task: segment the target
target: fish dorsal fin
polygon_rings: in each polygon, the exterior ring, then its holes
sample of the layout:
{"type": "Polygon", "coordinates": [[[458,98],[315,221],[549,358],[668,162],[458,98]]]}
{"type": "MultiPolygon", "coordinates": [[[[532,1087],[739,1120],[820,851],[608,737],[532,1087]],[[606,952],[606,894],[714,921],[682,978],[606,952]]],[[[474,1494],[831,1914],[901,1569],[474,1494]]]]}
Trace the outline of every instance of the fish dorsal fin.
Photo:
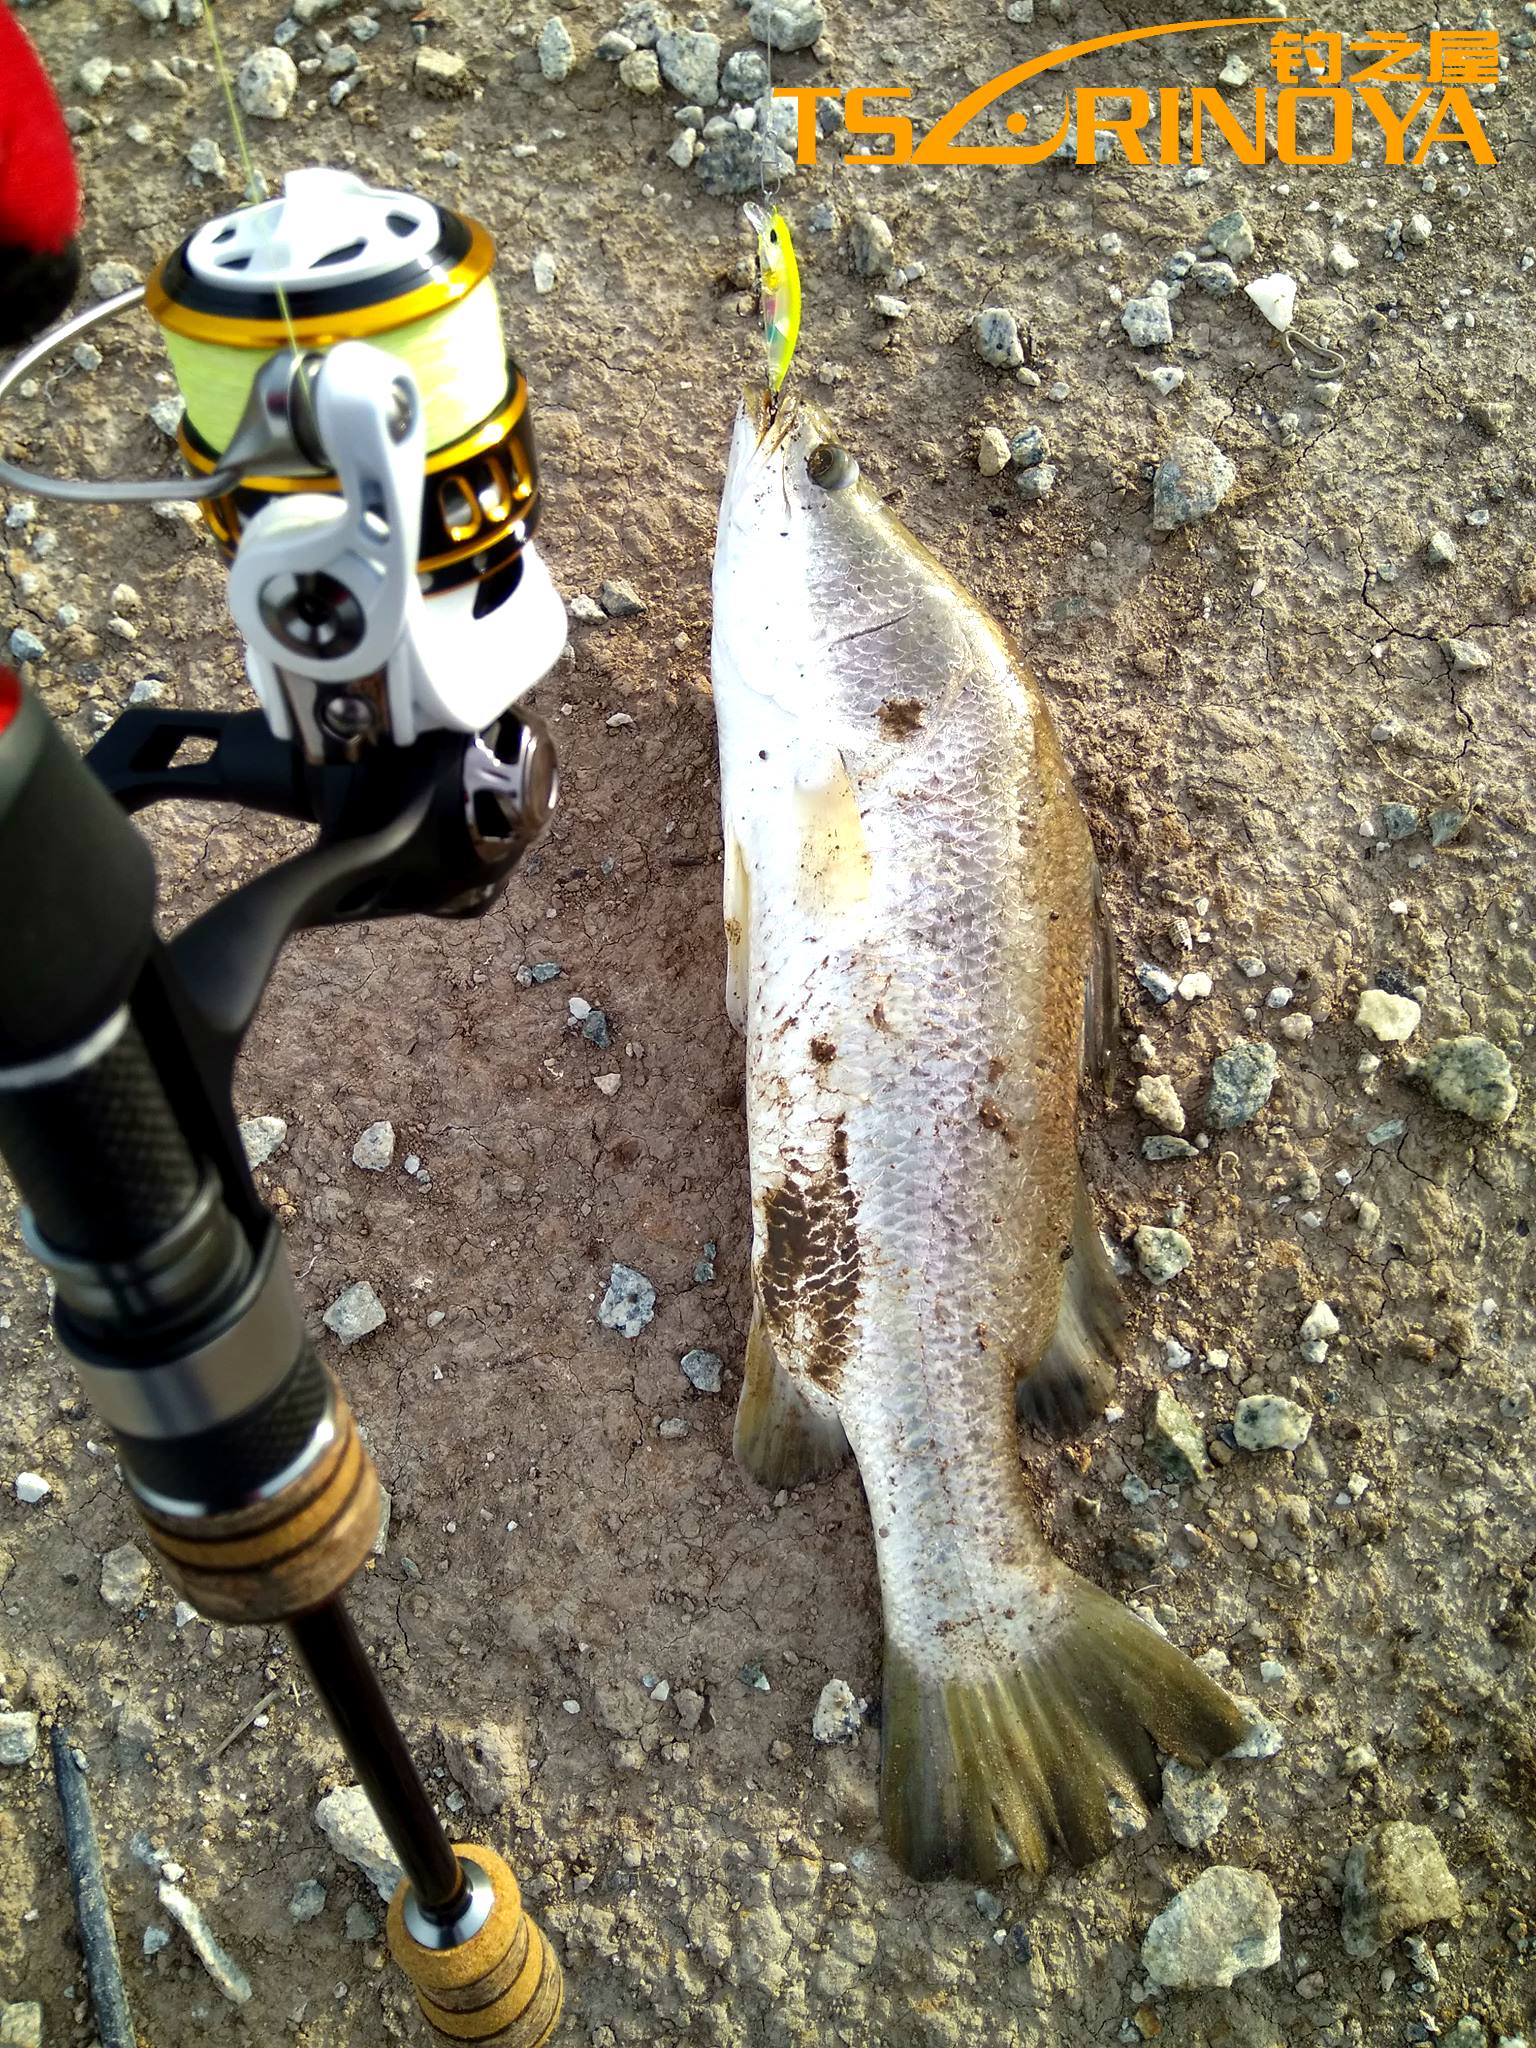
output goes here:
{"type": "Polygon", "coordinates": [[[826,756],[797,770],[791,794],[798,876],[797,891],[803,910],[834,915],[857,908],[869,899],[872,876],[872,863],[856,793],[841,751],[832,749],[826,756]]]}

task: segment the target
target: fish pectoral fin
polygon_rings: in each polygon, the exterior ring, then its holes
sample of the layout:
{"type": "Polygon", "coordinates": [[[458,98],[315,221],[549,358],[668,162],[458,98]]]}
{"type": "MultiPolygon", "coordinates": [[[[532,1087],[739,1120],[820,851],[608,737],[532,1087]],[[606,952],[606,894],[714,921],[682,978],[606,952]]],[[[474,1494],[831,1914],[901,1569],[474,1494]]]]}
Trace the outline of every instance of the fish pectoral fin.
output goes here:
{"type": "Polygon", "coordinates": [[[1074,1435],[1103,1410],[1113,1392],[1126,1315],[1123,1296],[1097,1230],[1090,1197],[1079,1169],[1075,1198],[1071,1256],[1064,1266],[1060,1313],[1053,1336],[1037,1363],[1017,1380],[1015,1399],[1018,1419],[1056,1435],[1074,1435]]]}
{"type": "Polygon", "coordinates": [[[1115,943],[1104,900],[1101,874],[1096,863],[1093,868],[1090,959],[1086,977],[1081,1076],[1102,1087],[1107,1083],[1118,1019],[1118,974],[1115,943]]]}
{"type": "Polygon", "coordinates": [[[1020,1622],[1018,1642],[999,1643],[996,1667],[947,1678],[943,1642],[925,1646],[920,1660],[887,1639],[883,1677],[881,1807],[886,1843],[898,1865],[917,1879],[990,1879],[1015,1862],[1043,1874],[1056,1843],[1078,1864],[1107,1853],[1116,1839],[1107,1796],[1112,1789],[1155,1805],[1161,1789],[1153,1745],[1191,1765],[1204,1765],[1239,1745],[1250,1726],[1234,1702],[1192,1661],[1109,1596],[1082,1580],[1068,1578],[1060,1612],[1037,1631],[1020,1622]]]}
{"type": "Polygon", "coordinates": [[[726,1010],[731,1023],[738,1031],[745,1032],[750,968],[750,929],[751,897],[750,876],[740,844],[733,829],[727,824],[725,828],[723,909],[727,949],[725,992],[726,1010]]]}
{"type": "Polygon", "coordinates": [[[848,1454],[848,1442],[838,1418],[811,1407],[778,1359],[756,1302],[746,1348],[745,1375],[735,1421],[733,1445],[737,1460],[750,1477],[766,1488],[793,1487],[834,1470],[848,1454]]]}
{"type": "Polygon", "coordinates": [[[792,794],[798,861],[798,892],[802,908],[809,913],[836,913],[857,907],[869,898],[873,866],[855,791],[841,751],[835,751],[812,771],[797,775],[792,794]]]}

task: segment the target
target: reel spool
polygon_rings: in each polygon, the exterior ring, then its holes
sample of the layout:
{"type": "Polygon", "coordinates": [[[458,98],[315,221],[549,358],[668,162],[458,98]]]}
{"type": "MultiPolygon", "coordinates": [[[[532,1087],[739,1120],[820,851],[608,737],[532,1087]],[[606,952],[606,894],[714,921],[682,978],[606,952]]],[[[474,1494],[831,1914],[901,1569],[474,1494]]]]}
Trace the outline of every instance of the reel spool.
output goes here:
{"type": "MultiPolygon", "coordinates": [[[[477,223],[409,193],[372,188],[350,173],[314,167],[288,173],[281,198],[209,221],[160,264],[145,287],[145,306],[159,325],[187,408],[178,438],[187,467],[200,479],[213,475],[235,435],[259,367],[280,349],[322,353],[343,340],[364,340],[407,364],[423,397],[428,447],[418,571],[424,596],[470,591],[453,609],[483,619],[517,588],[521,552],[538,523],[539,491],[525,379],[506,353],[492,271],[496,251],[488,232],[477,223]]],[[[232,555],[250,518],[277,495],[335,492],[334,475],[244,476],[236,488],[203,500],[204,517],[225,553],[232,555]]]]}

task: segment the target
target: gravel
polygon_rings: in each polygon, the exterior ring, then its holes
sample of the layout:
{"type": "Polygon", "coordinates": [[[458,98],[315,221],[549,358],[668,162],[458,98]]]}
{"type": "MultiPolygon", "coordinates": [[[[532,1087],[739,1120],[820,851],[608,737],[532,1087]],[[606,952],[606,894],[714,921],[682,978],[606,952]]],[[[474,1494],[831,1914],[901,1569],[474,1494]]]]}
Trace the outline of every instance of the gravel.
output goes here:
{"type": "Polygon", "coordinates": [[[1373,1955],[1404,1933],[1438,1920],[1460,1921],[1462,1910],[1461,1890],[1430,1827],[1399,1820],[1379,1823],[1364,1840],[1350,1847],[1344,1866],[1341,1930],[1345,1951],[1356,1958],[1373,1955]]]}
{"type": "Polygon", "coordinates": [[[611,618],[622,618],[643,615],[647,608],[646,602],[628,581],[621,579],[611,579],[603,583],[599,590],[598,601],[605,615],[611,618]]]}
{"type": "Polygon", "coordinates": [[[39,1739],[39,1717],[36,1712],[22,1711],[0,1712],[0,1766],[17,1767],[28,1764],[37,1753],[39,1739]]]}
{"type": "Polygon", "coordinates": [[[1242,211],[1234,211],[1218,219],[1206,230],[1206,240],[1218,253],[1233,263],[1242,262],[1253,255],[1255,247],[1254,234],[1242,211]]]}
{"type": "Polygon", "coordinates": [[[305,1923],[317,1918],[324,1908],[327,1900],[327,1891],[323,1883],[315,1879],[306,1879],[296,1887],[289,1901],[289,1913],[294,1922],[305,1923]]]}
{"type": "Polygon", "coordinates": [[[1010,445],[1007,438],[997,426],[989,425],[981,430],[978,441],[977,464],[980,474],[985,477],[993,477],[1002,473],[1008,466],[1010,457],[1010,445]]]}
{"type": "Polygon", "coordinates": [[[1188,1266],[1193,1256],[1193,1250],[1187,1238],[1177,1229],[1154,1226],[1141,1226],[1135,1232],[1133,1242],[1138,1270],[1153,1286],[1164,1286],[1188,1266]]]}
{"type": "Polygon", "coordinates": [[[1236,467],[1215,443],[1200,434],[1179,437],[1156,467],[1153,482],[1153,526],[1159,531],[1171,531],[1207,516],[1222,504],[1236,481],[1236,467]]]}
{"type": "Polygon", "coordinates": [[[684,1354],[680,1362],[680,1369],[691,1385],[700,1392],[718,1395],[722,1386],[723,1360],[715,1353],[694,1347],[684,1354]]]}
{"type": "Polygon", "coordinates": [[[1147,1451],[1168,1478],[1179,1484],[1201,1481],[1212,1476],[1213,1469],[1200,1428],[1192,1413],[1165,1387],[1154,1395],[1144,1434],[1147,1451]]]}
{"type": "Polygon", "coordinates": [[[620,1263],[614,1263],[609,1283],[597,1315],[600,1325],[631,1339],[636,1338],[654,1317],[656,1297],[654,1287],[640,1272],[620,1263]]]}
{"type": "Polygon", "coordinates": [[[43,2013],[41,2003],[34,2001],[0,2003],[0,2048],[43,2048],[43,2013]]]}
{"type": "Polygon", "coordinates": [[[387,1321],[385,1308],[370,1283],[362,1280],[346,1288],[325,1311],[322,1320],[338,1337],[343,1346],[350,1346],[379,1328],[387,1321]]]}
{"type": "Polygon", "coordinates": [[[1479,1035],[1437,1039],[1414,1071],[1414,1077],[1427,1087],[1437,1105],[1479,1124],[1495,1126],[1505,1123],[1515,1110],[1518,1094],[1509,1060],[1504,1052],[1479,1035]]]}
{"type": "Polygon", "coordinates": [[[1458,552],[1457,543],[1448,531],[1438,528],[1430,533],[1424,547],[1424,557],[1427,565],[1436,568],[1449,566],[1456,560],[1458,552]]]}
{"type": "Polygon", "coordinates": [[[151,1576],[151,1566],[147,1557],[133,1544],[126,1543],[107,1553],[103,1558],[99,1586],[100,1596],[105,1604],[114,1611],[126,1612],[137,1607],[147,1591],[151,1576]]]}
{"type": "Polygon", "coordinates": [[[354,1165],[366,1171],[383,1172],[392,1164],[395,1150],[396,1134],[391,1122],[384,1120],[371,1123],[355,1142],[351,1157],[354,1165]]]}
{"type": "Polygon", "coordinates": [[[272,1116],[258,1116],[241,1121],[239,1131],[248,1166],[253,1169],[265,1164],[285,1140],[288,1127],[283,1119],[272,1116]]]}
{"type": "Polygon", "coordinates": [[[550,82],[559,82],[568,77],[575,65],[575,45],[561,17],[551,17],[544,24],[537,39],[536,52],[541,73],[550,82]]]}
{"type": "Polygon", "coordinates": [[[1173,339],[1174,329],[1167,285],[1159,283],[1151,287],[1146,295],[1130,299],[1121,312],[1120,323],[1133,347],[1143,349],[1169,344],[1173,339]]]}
{"type": "Polygon", "coordinates": [[[272,121],[286,119],[298,88],[299,76],[294,60],[285,51],[274,46],[253,50],[241,64],[235,80],[235,94],[241,110],[251,118],[272,121]]]}
{"type": "Polygon", "coordinates": [[[819,1745],[832,1746],[852,1743],[858,1739],[862,1723],[857,1698],[843,1679],[833,1678],[823,1688],[813,1714],[812,1727],[813,1738],[819,1745]]]}
{"type": "Polygon", "coordinates": [[[792,52],[810,48],[822,35],[826,19],[819,0],[752,0],[747,19],[749,33],[757,40],[780,52],[792,52]]]}
{"type": "Polygon", "coordinates": [[[654,49],[637,49],[620,59],[618,70],[621,82],[629,89],[642,95],[649,96],[659,93],[661,86],[659,62],[654,49]]]}
{"type": "Polygon", "coordinates": [[[1373,987],[1365,990],[1360,997],[1354,1020],[1357,1027],[1381,1043],[1400,1043],[1406,1041],[1418,1027],[1422,1014],[1420,1005],[1411,998],[1373,987]]]}
{"type": "Polygon", "coordinates": [[[1281,1910],[1272,1885],[1263,1874],[1232,1866],[1211,1866],[1175,1896],[1151,1924],[1142,1944],[1142,1963],[1150,1979],[1166,1988],[1227,1988],[1239,1975],[1273,1966],[1281,1956],[1281,1910]]]}
{"type": "Polygon", "coordinates": [[[1250,1123],[1268,1103],[1277,1074],[1278,1058],[1273,1048],[1264,1042],[1237,1040],[1215,1059],[1205,1107],[1205,1120],[1210,1129],[1223,1130],[1237,1128],[1250,1123]]]}
{"type": "Polygon", "coordinates": [[[1464,638],[1451,637],[1440,640],[1440,648],[1455,673],[1477,673],[1486,671],[1492,667],[1492,655],[1479,644],[1464,638]]]}
{"type": "Polygon", "coordinates": [[[1202,1846],[1213,1838],[1227,1815],[1229,1800],[1214,1771],[1198,1771],[1171,1759],[1162,1770],[1162,1808],[1170,1837],[1186,1849],[1202,1846]]]}
{"type": "Polygon", "coordinates": [[[1005,308],[990,306],[982,309],[972,317],[972,340],[975,351],[982,361],[996,368],[1013,369],[1023,364],[1024,352],[1015,316],[1005,308]]]}
{"type": "Polygon", "coordinates": [[[1170,1075],[1143,1075],[1138,1083],[1134,1098],[1135,1106],[1145,1115],[1169,1132],[1182,1133],[1187,1125],[1185,1115],[1170,1075]]]}
{"type": "Polygon", "coordinates": [[[714,106],[720,98],[719,83],[722,45],[718,36],[708,31],[695,29],[674,29],[665,31],[657,37],[656,52],[662,77],[684,100],[706,108],[714,106]]]}
{"type": "Polygon", "coordinates": [[[8,643],[11,658],[18,666],[41,659],[46,651],[44,643],[28,629],[18,626],[11,631],[8,643]]]}
{"type": "Polygon", "coordinates": [[[42,1475],[26,1470],[18,1474],[14,1482],[14,1494],[19,1503],[25,1505],[36,1505],[50,1497],[54,1488],[42,1475]]]}
{"type": "Polygon", "coordinates": [[[465,96],[472,88],[466,60],[462,56],[430,46],[424,46],[417,50],[413,68],[414,83],[425,97],[447,100],[465,96]]]}
{"type": "Polygon", "coordinates": [[[882,216],[860,211],[854,214],[849,226],[848,243],[850,260],[855,274],[865,278],[887,275],[891,268],[894,245],[892,230],[882,216]]]}
{"type": "Polygon", "coordinates": [[[725,63],[720,78],[720,94],[727,101],[750,103],[769,90],[771,79],[769,64],[761,52],[752,46],[735,52],[725,63]]]}
{"type": "Polygon", "coordinates": [[[338,1857],[352,1864],[371,1882],[386,1905],[391,1902],[403,1874],[365,1791],[358,1785],[346,1785],[328,1793],[317,1803],[312,1817],[338,1857]]]}
{"type": "Polygon", "coordinates": [[[1311,1414],[1305,1407],[1283,1396],[1262,1393],[1244,1397],[1238,1404],[1233,1426],[1236,1441],[1240,1448],[1253,1452],[1273,1450],[1295,1451],[1306,1441],[1312,1422],[1311,1414]]]}

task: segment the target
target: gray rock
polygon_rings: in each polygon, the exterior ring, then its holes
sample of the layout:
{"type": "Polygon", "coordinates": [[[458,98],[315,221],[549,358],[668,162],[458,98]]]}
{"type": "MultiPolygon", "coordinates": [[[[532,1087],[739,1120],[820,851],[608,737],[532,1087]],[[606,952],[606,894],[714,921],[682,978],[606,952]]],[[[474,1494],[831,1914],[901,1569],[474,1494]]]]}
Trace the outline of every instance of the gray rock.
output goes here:
{"type": "Polygon", "coordinates": [[[1143,1138],[1141,1146],[1142,1157],[1151,1162],[1165,1162],[1198,1156],[1198,1148],[1183,1138],[1165,1133],[1159,1133],[1143,1138]]]}
{"type": "Polygon", "coordinates": [[[824,1685],[813,1714],[812,1729],[814,1741],[825,1746],[848,1744],[857,1740],[862,1725],[857,1699],[845,1681],[834,1677],[824,1685]]]}
{"type": "Polygon", "coordinates": [[[41,659],[46,651],[44,643],[28,629],[18,626],[11,631],[8,644],[11,658],[18,666],[41,659]]]}
{"type": "Polygon", "coordinates": [[[348,1907],[344,1922],[344,1931],[347,1939],[356,1942],[368,1942],[376,1939],[379,1929],[377,1918],[359,1904],[353,1903],[348,1907]]]}
{"type": "Polygon", "coordinates": [[[241,1121],[239,1131],[248,1166],[253,1169],[265,1164],[286,1138],[287,1126],[283,1119],[271,1116],[258,1116],[241,1121]]]}
{"type": "Polygon", "coordinates": [[[34,2000],[0,2004],[0,2048],[42,2048],[42,2033],[43,2017],[41,2004],[34,2000]]]}
{"type": "Polygon", "coordinates": [[[1469,814],[1462,810],[1450,808],[1438,808],[1429,814],[1428,826],[1431,842],[1436,848],[1456,839],[1467,823],[1469,814]]]}
{"type": "Polygon", "coordinates": [[[606,1013],[594,1008],[581,1023],[581,1036],[598,1049],[608,1049],[611,1044],[611,1030],[606,1013]]]}
{"type": "Polygon", "coordinates": [[[822,35],[826,19],[819,0],[752,0],[748,15],[748,32],[756,39],[781,52],[791,52],[810,48],[822,35]]]}
{"type": "Polygon", "coordinates": [[[99,97],[112,79],[113,69],[112,60],[105,56],[95,56],[87,59],[78,66],[75,75],[75,82],[89,98],[99,97]]]}
{"type": "Polygon", "coordinates": [[[682,1358],[679,1366],[685,1377],[698,1391],[716,1395],[721,1391],[723,1362],[718,1355],[700,1348],[692,1348],[682,1358]]]}
{"type": "Polygon", "coordinates": [[[1395,843],[1410,837],[1418,830],[1421,822],[1419,810],[1411,806],[1395,802],[1389,802],[1382,805],[1380,811],[1380,820],[1384,836],[1390,841],[1395,843]]]}
{"type": "Polygon", "coordinates": [[[246,2005],[252,1997],[252,1988],[248,1978],[218,1941],[200,1907],[172,1882],[162,1878],[157,1891],[162,1906],[183,1929],[199,1960],[221,1993],[233,2004],[246,2005]]]}
{"type": "Polygon", "coordinates": [[[1269,1101],[1279,1064],[1274,1049],[1264,1042],[1238,1040],[1214,1060],[1205,1109],[1205,1122],[1214,1130],[1236,1129],[1251,1122],[1269,1101]]]}
{"type": "Polygon", "coordinates": [[[720,93],[725,100],[736,102],[753,102],[770,88],[771,77],[769,64],[760,51],[753,47],[748,47],[734,53],[725,63],[720,79],[720,93]]]}
{"type": "Polygon", "coordinates": [[[1193,1257],[1193,1250],[1187,1238],[1175,1229],[1153,1226],[1140,1226],[1135,1233],[1133,1241],[1138,1269],[1153,1286],[1164,1286],[1186,1268],[1193,1257]]]}
{"type": "Polygon", "coordinates": [[[121,259],[109,259],[94,266],[89,275],[90,288],[94,297],[104,301],[131,289],[140,283],[139,273],[133,265],[121,259]]]}
{"type": "Polygon", "coordinates": [[[569,32],[560,17],[550,17],[544,24],[537,39],[536,52],[541,73],[550,82],[559,82],[568,77],[575,64],[575,47],[569,32]]]}
{"type": "Polygon", "coordinates": [[[1056,465],[1049,463],[1041,463],[1019,473],[1015,480],[1015,487],[1019,496],[1027,502],[1033,502],[1047,497],[1054,489],[1059,473],[1056,465]]]}
{"type": "Polygon", "coordinates": [[[661,86],[660,68],[654,49],[637,49],[620,60],[618,69],[621,82],[632,91],[648,96],[659,93],[661,86]]]}
{"type": "Polygon", "coordinates": [[[14,1495],[20,1504],[31,1506],[39,1504],[51,1496],[53,1490],[51,1484],[41,1475],[34,1472],[22,1472],[17,1474],[13,1484],[14,1495]]]}
{"type": "Polygon", "coordinates": [[[386,1905],[392,1900],[403,1874],[372,1806],[361,1786],[349,1785],[334,1789],[320,1800],[314,1810],[314,1822],[327,1837],[335,1854],[355,1867],[371,1882],[386,1905]]]}
{"type": "Polygon", "coordinates": [[[460,55],[428,45],[417,49],[413,67],[413,81],[425,97],[446,100],[465,96],[473,89],[466,59],[460,55]]]}
{"type": "Polygon", "coordinates": [[[1381,1043],[1403,1043],[1417,1028],[1422,1016],[1421,1006],[1410,997],[1371,986],[1362,992],[1354,1019],[1356,1026],[1381,1043]]]}
{"type": "Polygon", "coordinates": [[[39,1735],[39,1717],[36,1712],[20,1711],[0,1712],[0,1766],[17,1767],[30,1762],[37,1752],[39,1735]]]}
{"type": "Polygon", "coordinates": [[[1121,312],[1120,323],[1133,347],[1144,349],[1171,343],[1174,332],[1169,296],[1166,287],[1154,287],[1146,295],[1129,300],[1121,312]]]}
{"type": "Polygon", "coordinates": [[[1136,971],[1137,982],[1159,1007],[1170,1001],[1178,991],[1178,980],[1152,963],[1140,963],[1136,971]]]}
{"type": "Polygon", "coordinates": [[[1226,499],[1236,480],[1236,467],[1215,443],[1203,435],[1187,435],[1175,440],[1155,469],[1153,485],[1153,526],[1160,531],[1173,530],[1208,516],[1226,499]]]}
{"type": "Polygon", "coordinates": [[[1241,211],[1234,211],[1213,223],[1206,233],[1206,241],[1224,257],[1235,264],[1253,256],[1255,245],[1252,229],[1241,211]]]}
{"type": "Polygon", "coordinates": [[[1142,1944],[1142,1965],[1154,1982],[1169,1988],[1227,1988],[1239,1975],[1273,1966],[1281,1956],[1281,1910],[1274,1888],[1263,1874],[1231,1866],[1216,1865],[1204,1871],[1154,1919],[1142,1944]]]}
{"type": "Polygon", "coordinates": [[[1504,1052],[1479,1035],[1437,1039],[1417,1068],[1415,1078],[1421,1081],[1439,1106],[1481,1124],[1497,1126],[1509,1120],[1519,1097],[1509,1061],[1504,1052]]]}
{"type": "Polygon", "coordinates": [[[349,1346],[381,1327],[386,1320],[386,1312],[372,1285],[364,1281],[355,1283],[343,1291],[324,1313],[322,1320],[338,1337],[344,1346],[349,1346]]]}
{"type": "Polygon", "coordinates": [[[850,222],[848,238],[850,260],[855,274],[866,278],[886,275],[890,272],[894,245],[893,231],[881,215],[858,211],[850,222]]]}
{"type": "Polygon", "coordinates": [[[1189,274],[1190,281],[1213,296],[1222,297],[1233,295],[1237,289],[1238,282],[1236,274],[1229,263],[1222,261],[1197,261],[1191,268],[1189,274]]]}
{"type": "Polygon", "coordinates": [[[599,602],[603,611],[608,617],[619,618],[642,615],[648,606],[628,581],[616,579],[603,583],[599,593],[599,602]]]}
{"type": "Polygon", "coordinates": [[[1313,1418],[1307,1409],[1284,1397],[1271,1394],[1245,1396],[1239,1403],[1234,1420],[1234,1434],[1239,1447],[1252,1452],[1297,1449],[1307,1440],[1313,1418]]]}
{"type": "Polygon", "coordinates": [[[633,39],[619,31],[613,29],[600,37],[595,47],[596,54],[600,60],[618,64],[638,47],[633,39]]]}
{"type": "Polygon", "coordinates": [[[1185,1114],[1170,1075],[1148,1075],[1140,1077],[1134,1098],[1136,1108],[1167,1131],[1178,1134],[1184,1132],[1186,1125],[1185,1114]]]}
{"type": "Polygon", "coordinates": [[[605,1295],[598,1311],[598,1321],[603,1327],[615,1330],[629,1339],[636,1338],[654,1317],[656,1297],[654,1287],[641,1273],[625,1265],[615,1262],[605,1295]]]}
{"type": "Polygon", "coordinates": [[[558,963],[550,961],[534,964],[529,971],[531,981],[535,984],[543,984],[558,978],[562,971],[558,963]]]}
{"type": "Polygon", "coordinates": [[[1455,562],[1458,553],[1457,544],[1449,532],[1437,528],[1431,532],[1424,546],[1424,557],[1427,565],[1433,567],[1445,567],[1455,562]]]}
{"type": "Polygon", "coordinates": [[[306,1879],[297,1886],[289,1902],[289,1912],[294,1922],[305,1923],[318,1917],[325,1907],[327,1896],[326,1886],[317,1879],[306,1879]]]}
{"type": "Polygon", "coordinates": [[[770,183],[793,175],[794,162],[771,136],[751,130],[743,130],[728,122],[721,131],[706,137],[703,148],[696,160],[696,171],[704,191],[712,197],[731,197],[757,191],[765,179],[770,183]]]}
{"type": "Polygon", "coordinates": [[[1165,1474],[1176,1483],[1196,1482],[1209,1478],[1213,1470],[1201,1431],[1191,1412],[1168,1389],[1162,1388],[1155,1393],[1145,1430],[1145,1447],[1165,1474]]]}
{"type": "Polygon", "coordinates": [[[668,29],[658,36],[656,50],[662,77],[685,100],[707,109],[718,102],[721,55],[720,38],[707,30],[689,29],[668,29]]]}
{"type": "Polygon", "coordinates": [[[1228,1812],[1229,1800],[1214,1771],[1197,1771],[1171,1759],[1162,1770],[1162,1808],[1172,1840],[1187,1848],[1201,1847],[1216,1834],[1228,1812]]]}
{"type": "Polygon", "coordinates": [[[149,1560],[135,1545],[126,1542],[103,1557],[99,1588],[102,1601],[115,1611],[126,1612],[136,1607],[142,1599],[150,1583],[151,1569],[149,1560]]]}
{"type": "Polygon", "coordinates": [[[213,178],[222,181],[227,175],[227,163],[222,150],[214,138],[205,136],[194,140],[186,152],[186,160],[190,168],[200,176],[213,178]]]}
{"type": "Polygon", "coordinates": [[[298,87],[299,74],[294,61],[286,51],[272,45],[253,50],[240,66],[235,82],[236,97],[242,111],[250,118],[275,121],[287,118],[298,87]]]}
{"type": "Polygon", "coordinates": [[[1468,639],[1453,637],[1440,640],[1440,647],[1454,673],[1478,673],[1492,668],[1492,656],[1484,647],[1468,639]]]}
{"type": "Polygon", "coordinates": [[[984,308],[973,316],[972,337],[975,352],[983,361],[996,368],[1014,369],[1023,363],[1024,353],[1015,316],[1005,308],[993,306],[984,308]]]}
{"type": "Polygon", "coordinates": [[[657,0],[632,0],[620,20],[619,31],[630,38],[637,48],[653,48],[658,42],[660,35],[674,26],[674,18],[670,11],[657,0]]]}
{"type": "Polygon", "coordinates": [[[1439,1920],[1460,1921],[1463,1904],[1458,1884],[1431,1829],[1403,1821],[1379,1823],[1364,1840],[1351,1846],[1344,1867],[1341,1931],[1345,1952],[1358,1958],[1375,1954],[1402,1934],[1439,1920]]]}
{"type": "Polygon", "coordinates": [[[395,1149],[396,1135],[392,1122],[385,1120],[375,1122],[366,1128],[355,1143],[352,1152],[352,1162],[359,1168],[374,1172],[384,1172],[392,1163],[395,1149]]]}

